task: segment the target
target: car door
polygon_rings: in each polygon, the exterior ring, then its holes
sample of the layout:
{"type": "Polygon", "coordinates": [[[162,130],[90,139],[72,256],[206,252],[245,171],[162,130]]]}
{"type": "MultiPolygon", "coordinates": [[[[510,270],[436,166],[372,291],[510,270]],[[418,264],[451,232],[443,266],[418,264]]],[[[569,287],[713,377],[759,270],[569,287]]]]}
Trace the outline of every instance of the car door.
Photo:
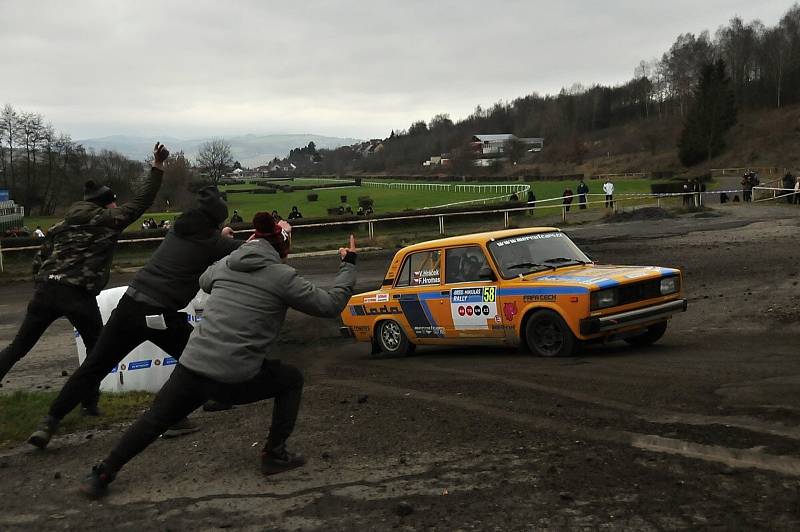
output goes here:
{"type": "Polygon", "coordinates": [[[470,245],[445,249],[445,288],[442,292],[448,299],[450,317],[448,337],[463,337],[497,339],[504,338],[502,322],[497,309],[497,282],[486,274],[491,271],[486,255],[480,246],[470,245]]]}
{"type": "Polygon", "coordinates": [[[404,260],[394,284],[391,297],[393,302],[398,302],[407,325],[406,334],[416,343],[434,343],[445,336],[446,330],[445,325],[441,323],[439,317],[441,313],[439,308],[446,296],[441,295],[442,286],[441,271],[441,249],[435,248],[409,254],[404,260]]]}

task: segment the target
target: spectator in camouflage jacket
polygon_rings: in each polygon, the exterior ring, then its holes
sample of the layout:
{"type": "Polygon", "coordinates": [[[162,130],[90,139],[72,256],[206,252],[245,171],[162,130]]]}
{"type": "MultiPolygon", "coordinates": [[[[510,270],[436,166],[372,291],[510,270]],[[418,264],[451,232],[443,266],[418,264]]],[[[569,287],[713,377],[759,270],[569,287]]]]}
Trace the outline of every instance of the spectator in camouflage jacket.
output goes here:
{"type": "MultiPolygon", "coordinates": [[[[154,162],[149,176],[130,202],[117,206],[115,193],[109,188],[90,181],[85,184],[84,199],[70,206],[63,221],[52,227],[34,261],[35,292],[28,306],[24,320],[11,344],[0,352],[0,381],[18,361],[29,352],[52,322],[61,317],[66,317],[80,334],[89,353],[95,345],[102,328],[102,321],[95,297],[107,284],[115,245],[121,232],[142,215],[155,199],[163,178],[163,163],[170,154],[163,145],[157,143],[154,150],[154,162]]],[[[99,395],[96,390],[83,401],[84,413],[98,416],[97,401],[99,395]]]]}

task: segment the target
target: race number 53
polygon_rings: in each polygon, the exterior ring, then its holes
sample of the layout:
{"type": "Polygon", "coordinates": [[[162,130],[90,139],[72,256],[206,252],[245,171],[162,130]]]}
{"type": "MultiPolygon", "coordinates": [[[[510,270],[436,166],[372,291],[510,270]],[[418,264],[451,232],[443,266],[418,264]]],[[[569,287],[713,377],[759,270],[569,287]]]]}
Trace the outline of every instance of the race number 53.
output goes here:
{"type": "Polygon", "coordinates": [[[483,302],[496,302],[496,287],[492,286],[493,287],[483,287],[483,302]]]}

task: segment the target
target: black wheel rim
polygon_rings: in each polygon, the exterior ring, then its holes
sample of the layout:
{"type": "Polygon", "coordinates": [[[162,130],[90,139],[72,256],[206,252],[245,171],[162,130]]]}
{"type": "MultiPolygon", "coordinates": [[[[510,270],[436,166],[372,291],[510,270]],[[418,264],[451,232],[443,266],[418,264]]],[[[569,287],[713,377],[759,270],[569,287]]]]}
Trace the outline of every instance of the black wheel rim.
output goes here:
{"type": "Polygon", "coordinates": [[[565,341],[563,333],[561,329],[552,319],[546,318],[541,318],[534,323],[534,334],[533,343],[535,348],[538,352],[547,356],[552,356],[556,355],[562,350],[565,341]]]}

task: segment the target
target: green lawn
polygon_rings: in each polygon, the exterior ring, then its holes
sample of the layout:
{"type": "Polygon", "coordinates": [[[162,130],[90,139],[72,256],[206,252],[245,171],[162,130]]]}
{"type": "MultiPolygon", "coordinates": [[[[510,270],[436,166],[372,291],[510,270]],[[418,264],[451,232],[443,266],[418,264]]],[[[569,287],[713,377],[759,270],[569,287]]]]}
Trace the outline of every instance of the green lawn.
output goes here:
{"type": "MultiPolygon", "coordinates": [[[[396,212],[501,195],[496,193],[425,191],[414,191],[365,187],[354,187],[305,191],[285,192],[279,191],[274,194],[253,194],[248,192],[258,187],[247,184],[221,186],[228,192],[229,211],[237,210],[248,222],[256,212],[277,210],[281,216],[286,217],[293,206],[297,206],[305,218],[326,217],[328,208],[340,206],[340,195],[346,195],[348,203],[355,211],[358,206],[357,200],[359,196],[370,196],[374,201],[375,213],[396,212]],[[318,201],[309,201],[307,197],[311,193],[318,194],[318,201]]],[[[533,188],[538,201],[560,196],[567,185],[576,191],[577,181],[542,181],[529,183],[533,188]]],[[[633,193],[649,193],[651,184],[662,181],[632,178],[614,180],[616,194],[633,193]]],[[[59,221],[59,217],[25,217],[25,225],[32,229],[39,225],[45,229],[59,221]]],[[[165,219],[174,219],[179,213],[147,213],[142,218],[152,217],[158,221],[165,219]]],[[[590,193],[600,193],[602,184],[599,180],[589,180],[590,193]]],[[[293,182],[297,185],[315,183],[313,179],[304,179],[293,182]]],[[[130,226],[130,230],[140,230],[141,219],[130,226]]],[[[397,182],[390,179],[364,179],[368,181],[397,182]]],[[[511,181],[507,184],[521,184],[516,181],[511,181]]]]}
{"type": "MultiPolygon", "coordinates": [[[[3,422],[0,426],[0,448],[9,448],[24,442],[47,412],[50,404],[56,398],[56,392],[26,392],[19,391],[6,395],[0,395],[0,410],[3,416],[3,422]]],[[[107,428],[117,423],[135,418],[151,404],[153,395],[141,391],[121,394],[101,394],[100,406],[104,413],[102,417],[86,417],[79,414],[77,409],[63,420],[59,432],[68,433],[81,430],[107,428]]]]}
{"type": "MultiPolygon", "coordinates": [[[[305,218],[323,217],[327,216],[327,208],[340,205],[340,195],[346,195],[349,204],[356,210],[358,196],[370,196],[374,201],[375,214],[436,206],[463,201],[503,195],[502,193],[490,192],[477,193],[473,192],[416,191],[367,187],[357,187],[330,189],[319,189],[314,191],[278,192],[274,194],[257,194],[229,192],[228,198],[229,208],[238,210],[245,220],[249,220],[256,212],[277,210],[281,216],[286,217],[293,206],[297,206],[305,218]],[[308,201],[307,195],[312,192],[320,196],[316,202],[308,201]]],[[[578,183],[554,181],[530,182],[538,201],[548,198],[560,197],[565,187],[570,186],[574,192],[578,183]]],[[[615,181],[615,193],[649,193],[651,184],[659,181],[644,179],[619,180],[615,181]]],[[[593,181],[588,183],[591,193],[601,193],[602,183],[593,181]]],[[[508,184],[519,184],[517,181],[508,184]]]]}

